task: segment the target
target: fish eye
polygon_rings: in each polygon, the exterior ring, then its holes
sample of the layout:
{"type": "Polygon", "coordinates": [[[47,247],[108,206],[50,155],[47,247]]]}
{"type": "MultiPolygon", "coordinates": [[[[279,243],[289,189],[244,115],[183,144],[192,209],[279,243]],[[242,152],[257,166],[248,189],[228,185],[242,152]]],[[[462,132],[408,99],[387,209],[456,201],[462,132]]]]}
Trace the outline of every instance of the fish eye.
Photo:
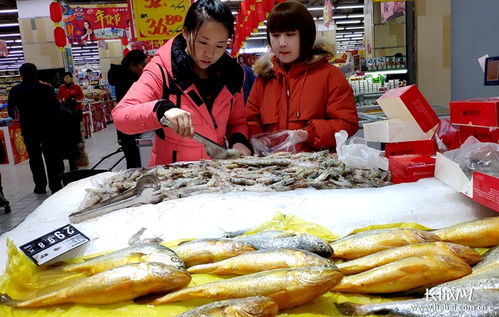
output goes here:
{"type": "Polygon", "coordinates": [[[322,249],[326,249],[326,247],[323,243],[319,243],[319,247],[322,249]]]}
{"type": "Polygon", "coordinates": [[[171,257],[171,261],[174,262],[180,262],[180,259],[176,257],[171,257]]]}

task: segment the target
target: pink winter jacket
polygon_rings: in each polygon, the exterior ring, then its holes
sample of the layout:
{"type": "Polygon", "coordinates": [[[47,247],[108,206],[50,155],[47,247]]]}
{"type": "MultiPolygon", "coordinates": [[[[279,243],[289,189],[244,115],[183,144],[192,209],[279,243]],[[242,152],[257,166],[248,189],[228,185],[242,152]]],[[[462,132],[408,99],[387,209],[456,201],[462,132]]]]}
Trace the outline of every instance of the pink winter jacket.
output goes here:
{"type": "MultiPolygon", "coordinates": [[[[242,87],[243,70],[236,61],[225,54],[219,61],[210,67],[219,67],[223,71],[217,71],[224,85],[221,91],[214,99],[211,115],[202,100],[196,96],[201,96],[193,82],[185,79],[181,81],[176,78],[173,70],[172,57],[173,51],[173,63],[177,62],[177,55],[185,54],[179,43],[186,43],[183,39],[176,41],[174,37],[161,47],[153,59],[145,68],[139,80],[135,82],[125,96],[113,110],[112,115],[116,128],[126,134],[136,134],[159,129],[163,129],[165,136],[164,140],[156,135],[152,150],[149,166],[172,163],[178,161],[194,161],[202,159],[210,159],[202,145],[193,139],[180,137],[171,129],[160,124],[157,114],[154,110],[156,103],[162,99],[163,89],[163,80],[159,64],[173,78],[177,87],[183,92],[179,106],[175,94],[169,94],[169,100],[192,114],[192,121],[195,131],[225,147],[226,141],[236,134],[247,139],[248,131],[243,100],[242,87]]],[[[179,57],[185,62],[187,56],[179,57]]]]}

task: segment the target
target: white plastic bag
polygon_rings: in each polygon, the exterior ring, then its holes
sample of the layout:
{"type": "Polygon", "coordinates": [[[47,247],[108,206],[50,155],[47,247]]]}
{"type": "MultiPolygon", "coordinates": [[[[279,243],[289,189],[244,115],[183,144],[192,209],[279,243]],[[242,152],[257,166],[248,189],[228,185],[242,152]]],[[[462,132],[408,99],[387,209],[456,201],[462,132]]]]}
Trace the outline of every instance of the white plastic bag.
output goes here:
{"type": "Polygon", "coordinates": [[[349,144],[345,144],[349,134],[344,130],[335,133],[336,145],[336,150],[338,155],[338,159],[343,162],[347,166],[353,168],[378,168],[384,170],[388,170],[388,159],[382,155],[381,151],[375,149],[367,146],[365,140],[356,137],[350,140],[349,144]]]}

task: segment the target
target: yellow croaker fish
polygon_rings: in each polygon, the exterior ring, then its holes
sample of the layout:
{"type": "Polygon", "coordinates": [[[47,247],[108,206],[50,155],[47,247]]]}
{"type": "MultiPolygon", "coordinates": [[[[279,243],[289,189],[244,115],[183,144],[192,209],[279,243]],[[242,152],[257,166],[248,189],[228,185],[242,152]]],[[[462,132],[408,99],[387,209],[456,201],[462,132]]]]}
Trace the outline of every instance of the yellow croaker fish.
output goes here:
{"type": "Polygon", "coordinates": [[[411,257],[389,263],[355,275],[345,276],[341,282],[331,290],[348,293],[391,293],[411,290],[420,287],[429,287],[465,276],[472,272],[471,267],[461,259],[455,256],[443,255],[437,255],[433,256],[429,256],[411,257]]]}
{"type": "Polygon", "coordinates": [[[273,269],[308,266],[322,266],[327,265],[331,266],[334,264],[329,260],[309,251],[293,249],[285,249],[280,249],[257,251],[240,255],[235,257],[218,262],[193,266],[187,270],[191,273],[209,273],[223,275],[223,274],[240,275],[244,275],[273,269]]]}
{"type": "Polygon", "coordinates": [[[440,238],[433,233],[419,230],[407,229],[380,229],[376,230],[370,230],[347,236],[338,240],[332,242],[331,245],[334,251],[333,258],[354,259],[395,247],[423,242],[440,241],[440,238]]]}
{"type": "Polygon", "coordinates": [[[225,300],[207,304],[185,312],[176,317],[208,317],[206,316],[215,317],[272,317],[277,315],[278,311],[278,304],[270,298],[261,296],[254,296],[245,298],[225,300]]]}
{"type": "Polygon", "coordinates": [[[252,296],[264,296],[272,298],[278,305],[279,309],[283,309],[300,305],[320,296],[328,291],[340,281],[343,275],[333,266],[324,266],[322,267],[309,267],[278,269],[228,279],[184,289],[153,300],[150,304],[157,305],[197,298],[203,298],[221,300],[235,298],[242,298],[252,296]]]}
{"type": "Polygon", "coordinates": [[[462,223],[449,227],[436,230],[432,232],[440,237],[442,241],[447,241],[473,247],[490,247],[499,245],[499,216],[497,217],[491,217],[462,223]]]}
{"type": "Polygon", "coordinates": [[[458,244],[442,242],[428,242],[408,245],[394,248],[372,254],[353,260],[337,264],[337,266],[342,273],[346,275],[354,274],[366,271],[379,266],[405,258],[426,255],[454,255],[464,260],[467,264],[472,265],[480,261],[481,257],[479,253],[469,247],[463,246],[458,244]]]}
{"type": "Polygon", "coordinates": [[[180,244],[175,250],[175,253],[181,258],[187,267],[195,265],[219,261],[246,253],[255,251],[254,248],[246,244],[229,239],[200,239],[180,244]]]}
{"type": "Polygon", "coordinates": [[[173,266],[180,269],[184,269],[185,267],[184,263],[174,251],[160,244],[142,244],[130,247],[89,259],[81,263],[64,265],[59,268],[66,272],[79,272],[91,275],[117,267],[132,263],[147,262],[155,262],[173,266]]]}
{"type": "Polygon", "coordinates": [[[0,295],[0,304],[23,308],[30,308],[47,306],[68,303],[93,304],[110,304],[130,300],[137,297],[152,293],[163,293],[180,289],[188,285],[191,280],[190,274],[184,270],[160,263],[134,263],[119,267],[90,276],[70,286],[24,301],[17,301],[10,299],[6,294],[0,295]]]}

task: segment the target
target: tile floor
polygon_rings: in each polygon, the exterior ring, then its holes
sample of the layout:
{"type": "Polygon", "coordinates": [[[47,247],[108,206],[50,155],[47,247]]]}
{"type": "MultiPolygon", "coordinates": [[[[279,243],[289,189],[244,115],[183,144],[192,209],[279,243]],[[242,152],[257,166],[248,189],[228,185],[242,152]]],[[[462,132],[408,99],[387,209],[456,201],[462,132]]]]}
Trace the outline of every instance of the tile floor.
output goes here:
{"type": "MultiPolygon", "coordinates": [[[[15,165],[0,165],[1,180],[5,197],[9,201],[12,212],[9,214],[4,214],[4,210],[0,206],[0,233],[8,231],[15,227],[21,222],[50,195],[38,195],[33,193],[34,185],[29,167],[28,161],[15,165]]],[[[81,169],[90,169],[103,157],[119,148],[116,136],[116,131],[113,124],[109,124],[107,128],[95,133],[85,141],[86,149],[89,156],[89,165],[86,167],[81,167],[81,169]]],[[[109,169],[123,154],[119,153],[103,161],[97,168],[102,169],[109,169]]],[[[113,170],[122,170],[127,167],[124,158],[113,170]]],[[[66,159],[65,163],[66,171],[70,170],[66,159]]]]}

